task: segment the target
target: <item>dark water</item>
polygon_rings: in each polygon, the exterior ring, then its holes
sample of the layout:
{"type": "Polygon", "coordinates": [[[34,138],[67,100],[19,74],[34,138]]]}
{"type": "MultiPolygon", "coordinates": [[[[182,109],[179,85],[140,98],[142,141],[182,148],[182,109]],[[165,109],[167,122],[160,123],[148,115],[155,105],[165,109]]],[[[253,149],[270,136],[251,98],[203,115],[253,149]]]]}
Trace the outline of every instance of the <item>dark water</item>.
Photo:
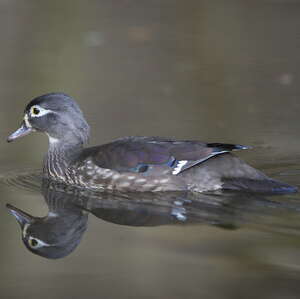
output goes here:
{"type": "Polygon", "coordinates": [[[155,135],[215,142],[237,143],[254,146],[254,150],[238,153],[241,158],[275,178],[300,187],[299,123],[300,67],[300,1],[147,1],[143,0],[109,1],[33,1],[1,0],[0,5],[1,58],[0,63],[0,195],[1,265],[0,298],[253,298],[298,298],[300,290],[300,195],[270,196],[240,193],[177,194],[118,194],[82,192],[42,182],[37,173],[47,146],[47,138],[36,133],[12,144],[6,144],[5,139],[20,123],[24,106],[33,96],[52,91],[64,91],[77,99],[92,128],[91,144],[99,144],[125,135],[155,135]],[[23,245],[19,226],[6,208],[6,204],[12,205],[35,217],[34,235],[45,242],[58,244],[54,249],[47,246],[37,252],[49,258],[34,254],[23,245]]]}

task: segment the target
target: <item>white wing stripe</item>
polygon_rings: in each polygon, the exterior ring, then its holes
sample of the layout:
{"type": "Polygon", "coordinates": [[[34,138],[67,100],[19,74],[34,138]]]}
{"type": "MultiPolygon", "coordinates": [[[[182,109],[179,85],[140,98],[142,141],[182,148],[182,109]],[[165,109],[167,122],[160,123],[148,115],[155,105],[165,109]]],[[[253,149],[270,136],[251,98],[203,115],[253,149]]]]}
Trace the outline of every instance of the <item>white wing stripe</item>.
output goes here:
{"type": "Polygon", "coordinates": [[[180,160],[177,165],[172,172],[173,175],[175,175],[179,173],[184,166],[189,161],[185,160],[180,160]]]}

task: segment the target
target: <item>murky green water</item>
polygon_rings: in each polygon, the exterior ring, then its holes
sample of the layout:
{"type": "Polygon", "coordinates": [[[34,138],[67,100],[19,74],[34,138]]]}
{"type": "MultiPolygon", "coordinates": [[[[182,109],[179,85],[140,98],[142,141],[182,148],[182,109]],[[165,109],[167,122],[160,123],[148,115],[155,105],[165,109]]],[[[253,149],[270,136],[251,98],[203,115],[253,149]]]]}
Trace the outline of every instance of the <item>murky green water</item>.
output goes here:
{"type": "Polygon", "coordinates": [[[47,137],[35,133],[13,144],[6,144],[5,139],[20,123],[24,106],[33,96],[52,91],[64,91],[77,99],[92,129],[91,144],[100,144],[125,135],[155,135],[215,142],[236,143],[255,146],[253,150],[239,153],[240,157],[275,178],[300,187],[299,122],[300,100],[299,68],[300,30],[300,2],[272,0],[256,2],[234,1],[53,1],[49,2],[5,0],[0,2],[0,34],[1,38],[0,81],[0,194],[1,266],[0,298],[203,298],[299,298],[300,282],[300,195],[268,196],[240,193],[179,194],[103,194],[85,193],[43,183],[37,174],[47,147],[47,137]],[[55,249],[32,250],[47,257],[66,257],[58,259],[44,258],[27,249],[21,240],[21,230],[5,205],[12,205],[35,217],[49,217],[37,219],[32,234],[48,243],[56,243],[55,249]]]}

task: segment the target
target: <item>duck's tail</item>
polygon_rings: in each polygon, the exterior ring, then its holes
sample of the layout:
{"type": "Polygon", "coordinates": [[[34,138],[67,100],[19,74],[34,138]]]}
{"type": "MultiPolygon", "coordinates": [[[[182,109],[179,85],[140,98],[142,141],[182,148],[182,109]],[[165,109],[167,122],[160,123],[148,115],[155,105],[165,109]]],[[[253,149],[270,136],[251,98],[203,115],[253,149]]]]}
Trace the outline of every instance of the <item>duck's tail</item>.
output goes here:
{"type": "Polygon", "coordinates": [[[277,194],[294,193],[298,191],[298,188],[294,186],[285,183],[272,179],[265,179],[259,180],[243,178],[235,178],[231,179],[225,179],[222,187],[225,189],[234,190],[246,190],[250,192],[269,193],[277,194]]]}

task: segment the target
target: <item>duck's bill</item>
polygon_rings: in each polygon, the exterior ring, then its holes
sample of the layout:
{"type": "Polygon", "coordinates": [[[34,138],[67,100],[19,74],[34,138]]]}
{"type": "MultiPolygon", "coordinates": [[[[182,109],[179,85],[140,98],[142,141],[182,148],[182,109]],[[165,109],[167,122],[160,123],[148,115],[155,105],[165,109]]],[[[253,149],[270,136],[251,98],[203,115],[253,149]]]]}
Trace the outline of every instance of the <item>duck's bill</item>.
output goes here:
{"type": "Polygon", "coordinates": [[[22,228],[23,228],[25,224],[28,224],[32,222],[33,221],[33,217],[32,216],[17,208],[9,204],[6,205],[6,206],[11,214],[14,216],[22,228]]]}
{"type": "Polygon", "coordinates": [[[18,138],[25,136],[29,134],[35,130],[26,126],[25,122],[24,121],[19,129],[18,129],[7,138],[7,142],[11,142],[18,138]]]}

